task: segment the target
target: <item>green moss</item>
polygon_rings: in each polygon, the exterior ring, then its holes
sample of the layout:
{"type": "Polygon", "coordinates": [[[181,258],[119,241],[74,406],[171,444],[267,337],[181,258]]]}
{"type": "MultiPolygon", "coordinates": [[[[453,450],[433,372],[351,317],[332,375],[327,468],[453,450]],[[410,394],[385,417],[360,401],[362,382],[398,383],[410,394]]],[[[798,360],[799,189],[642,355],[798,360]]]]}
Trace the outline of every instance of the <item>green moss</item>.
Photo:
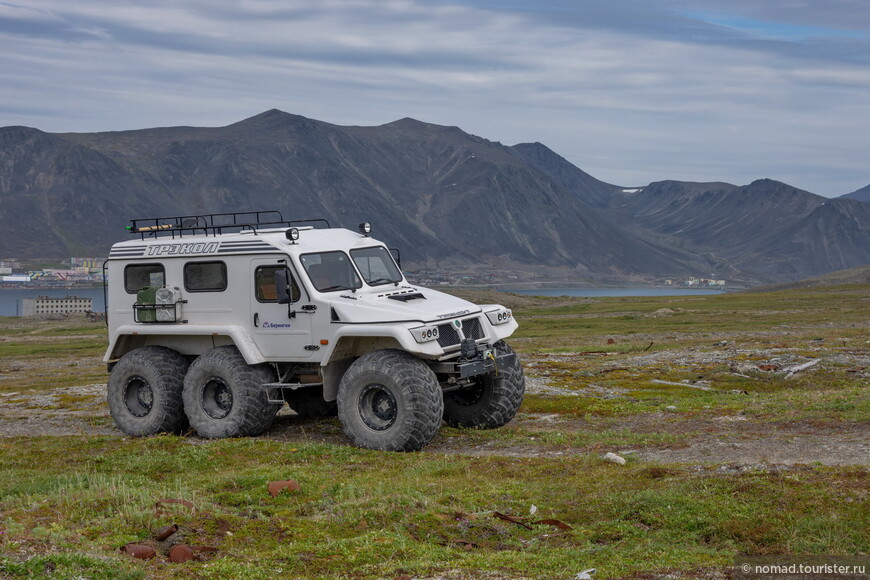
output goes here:
{"type": "MultiPolygon", "coordinates": [[[[626,467],[603,463],[596,457],[533,458],[440,456],[436,454],[385,454],[326,445],[292,445],[272,441],[228,440],[190,444],[176,437],[125,440],[82,438],[20,438],[2,449],[2,462],[11,467],[0,481],[0,507],[4,514],[5,545],[27,550],[41,546],[63,552],[51,561],[74,574],[145,574],[149,577],[198,577],[202,575],[253,577],[278,568],[295,577],[389,577],[401,573],[430,574],[453,569],[542,577],[569,577],[579,561],[598,568],[603,579],[670,565],[682,570],[728,564],[734,553],[856,553],[867,550],[866,517],[857,507],[865,502],[866,473],[857,469],[806,469],[794,475],[765,472],[729,475],[630,462],[626,467]],[[116,555],[117,546],[130,541],[148,541],[152,530],[170,521],[177,523],[190,541],[215,546],[215,557],[188,566],[133,562],[116,555]],[[267,481],[291,476],[302,483],[302,491],[273,498],[264,490],[267,481]],[[194,509],[168,503],[155,511],[155,502],[162,497],[182,497],[194,503],[194,509]],[[520,517],[531,529],[493,517],[495,511],[520,517]],[[551,517],[571,525],[571,531],[533,522],[551,517]],[[662,562],[661,553],[675,554],[662,562]]],[[[7,561],[1,570],[13,577],[38,576],[46,560],[7,561]]],[[[633,434],[618,431],[600,434],[600,441],[631,442],[633,434]]]]}

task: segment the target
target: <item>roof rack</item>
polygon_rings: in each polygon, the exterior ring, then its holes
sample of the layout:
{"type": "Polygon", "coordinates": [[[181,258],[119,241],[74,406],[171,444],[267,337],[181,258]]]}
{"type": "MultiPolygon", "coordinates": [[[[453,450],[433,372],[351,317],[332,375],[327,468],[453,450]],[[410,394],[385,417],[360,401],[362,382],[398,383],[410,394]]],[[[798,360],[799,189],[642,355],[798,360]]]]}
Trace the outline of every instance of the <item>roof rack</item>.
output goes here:
{"type": "Polygon", "coordinates": [[[130,219],[131,225],[124,228],[133,234],[139,234],[144,241],[146,235],[153,237],[164,236],[173,238],[199,234],[218,236],[226,230],[236,232],[249,229],[256,233],[257,228],[270,227],[288,227],[293,224],[323,222],[328,229],[330,225],[326,219],[321,218],[306,220],[285,220],[280,211],[274,210],[239,212],[178,216],[150,218],[130,219]]]}

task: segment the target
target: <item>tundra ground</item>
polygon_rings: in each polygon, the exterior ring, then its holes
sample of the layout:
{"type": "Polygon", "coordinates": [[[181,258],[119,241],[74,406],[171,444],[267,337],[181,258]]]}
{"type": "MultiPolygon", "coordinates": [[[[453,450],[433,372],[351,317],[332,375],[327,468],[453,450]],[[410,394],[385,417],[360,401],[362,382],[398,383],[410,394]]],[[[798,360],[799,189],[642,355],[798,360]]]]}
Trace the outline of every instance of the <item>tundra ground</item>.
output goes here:
{"type": "Polygon", "coordinates": [[[0,573],[12,577],[265,577],[280,569],[286,577],[389,578],[571,578],[584,569],[597,568],[596,578],[728,578],[736,554],[868,555],[870,432],[870,287],[841,287],[701,297],[594,299],[541,298],[468,291],[468,298],[513,306],[521,328],[510,342],[522,358],[528,390],[518,417],[501,430],[481,431],[444,428],[421,454],[386,454],[350,448],[336,419],[302,419],[285,408],[270,431],[256,439],[205,441],[192,435],[131,439],[114,427],[105,402],[104,329],[80,319],[52,320],[0,319],[0,573]],[[186,564],[168,563],[167,547],[152,540],[153,529],[174,522],[187,543],[208,547],[186,564]],[[143,562],[119,553],[118,547],[133,541],[154,545],[158,557],[143,562]],[[266,483],[291,478],[302,484],[300,492],[269,497],[266,483]],[[194,506],[155,504],[168,497],[184,499],[194,506]],[[608,452],[626,459],[623,465],[603,460],[608,452]]]}

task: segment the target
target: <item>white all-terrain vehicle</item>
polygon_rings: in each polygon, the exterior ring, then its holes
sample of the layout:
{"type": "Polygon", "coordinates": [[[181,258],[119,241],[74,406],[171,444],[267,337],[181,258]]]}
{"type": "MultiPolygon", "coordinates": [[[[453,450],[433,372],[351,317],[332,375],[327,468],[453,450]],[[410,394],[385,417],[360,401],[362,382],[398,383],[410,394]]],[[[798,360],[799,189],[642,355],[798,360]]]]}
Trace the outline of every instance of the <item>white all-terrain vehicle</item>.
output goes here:
{"type": "Polygon", "coordinates": [[[190,425],[201,437],[214,438],[258,435],[268,429],[284,402],[303,417],[337,414],[347,436],[359,447],[400,451],[420,450],[434,437],[443,419],[451,426],[496,428],[512,420],[524,396],[524,376],[518,359],[504,340],[518,327],[510,310],[499,305],[478,306],[453,296],[408,284],[388,247],[370,237],[370,224],[360,224],[359,232],[329,227],[325,220],[285,221],[278,211],[135,219],[127,229],[137,238],[115,244],[106,263],[109,343],[104,359],[109,368],[108,401],[112,417],[123,432],[137,436],[184,431],[190,425]]]}

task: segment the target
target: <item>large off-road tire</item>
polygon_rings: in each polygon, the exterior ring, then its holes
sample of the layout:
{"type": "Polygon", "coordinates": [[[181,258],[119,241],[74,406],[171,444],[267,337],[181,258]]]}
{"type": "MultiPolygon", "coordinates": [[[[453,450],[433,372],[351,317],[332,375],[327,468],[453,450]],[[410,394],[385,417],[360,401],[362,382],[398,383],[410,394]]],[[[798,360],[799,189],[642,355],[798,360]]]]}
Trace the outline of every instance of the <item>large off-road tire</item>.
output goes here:
{"type": "Polygon", "coordinates": [[[338,414],[345,433],[356,446],[372,449],[395,451],[415,451],[421,449],[434,437],[440,425],[443,412],[443,400],[441,388],[433,371],[422,361],[405,352],[397,350],[381,350],[369,353],[356,360],[348,369],[341,380],[338,393],[338,414]]]}
{"type": "Polygon", "coordinates": [[[275,381],[275,371],[267,365],[248,365],[235,346],[223,346],[212,349],[200,356],[191,364],[184,381],[183,395],[184,409],[191,425],[202,438],[214,438],[252,436],[259,435],[271,426],[281,405],[269,402],[267,391],[259,385],[275,381]]]}
{"type": "Polygon", "coordinates": [[[116,424],[123,432],[133,436],[147,436],[159,433],[180,433],[188,426],[182,403],[182,386],[188,364],[185,358],[176,351],[160,346],[146,346],[134,350],[124,355],[113,367],[107,384],[107,396],[110,413],[116,424]]]}
{"type": "Polygon", "coordinates": [[[323,391],[322,387],[306,387],[295,390],[285,389],[283,393],[284,399],[287,403],[289,407],[301,417],[312,418],[333,416],[337,415],[337,405],[336,401],[325,401],[323,397],[323,391]]]}
{"type": "MultiPolygon", "coordinates": [[[[444,395],[444,419],[449,426],[488,429],[500,427],[508,422],[514,417],[522,402],[525,388],[525,379],[518,357],[513,364],[499,367],[498,372],[480,376],[474,385],[462,389],[449,392],[444,395]]],[[[497,355],[512,354],[512,349],[503,340],[494,344],[497,355]]]]}

